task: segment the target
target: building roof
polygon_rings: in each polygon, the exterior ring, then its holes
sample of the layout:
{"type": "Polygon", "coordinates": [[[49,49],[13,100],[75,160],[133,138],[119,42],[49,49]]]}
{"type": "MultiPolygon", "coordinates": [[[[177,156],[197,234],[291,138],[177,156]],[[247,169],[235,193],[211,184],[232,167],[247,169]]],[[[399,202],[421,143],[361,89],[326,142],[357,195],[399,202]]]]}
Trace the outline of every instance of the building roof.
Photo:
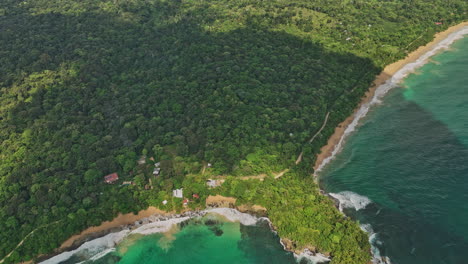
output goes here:
{"type": "Polygon", "coordinates": [[[118,180],[119,178],[117,173],[114,173],[107,175],[105,177],[104,176],[105,182],[110,183],[112,183],[118,180]]]}
{"type": "Polygon", "coordinates": [[[183,189],[181,188],[182,189],[177,189],[173,190],[173,196],[177,198],[183,198],[183,189]]]}
{"type": "Polygon", "coordinates": [[[153,175],[159,175],[161,169],[159,168],[154,168],[153,173],[153,175]]]}

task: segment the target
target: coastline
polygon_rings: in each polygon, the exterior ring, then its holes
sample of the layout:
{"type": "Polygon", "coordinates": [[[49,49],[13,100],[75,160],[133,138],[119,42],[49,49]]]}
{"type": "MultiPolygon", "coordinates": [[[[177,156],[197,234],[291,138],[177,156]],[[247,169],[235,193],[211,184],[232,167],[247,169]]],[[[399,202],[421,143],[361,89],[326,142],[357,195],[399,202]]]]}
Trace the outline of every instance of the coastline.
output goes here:
{"type": "Polygon", "coordinates": [[[166,216],[171,214],[175,212],[170,212],[164,211],[152,206],[147,209],[141,211],[136,215],[132,213],[123,214],[119,213],[117,217],[109,221],[102,222],[99,226],[93,226],[88,228],[84,230],[80,233],[72,236],[62,243],[58,250],[59,251],[64,251],[70,248],[75,246],[75,242],[78,241],[83,240],[93,234],[100,233],[127,225],[130,225],[142,219],[147,218],[153,215],[162,215],[166,216]]]}
{"type": "Polygon", "coordinates": [[[404,58],[386,66],[381,73],[377,75],[372,85],[367,92],[366,92],[358,106],[354,109],[353,113],[342,122],[338,124],[333,133],[329,138],[326,145],[321,148],[314,165],[314,177],[317,178],[317,174],[322,168],[326,164],[331,160],[339,147],[346,135],[346,130],[352,123],[356,121],[356,117],[359,111],[365,106],[370,104],[375,97],[377,88],[385,84],[392,79],[392,77],[405,67],[408,64],[417,62],[421,57],[435,49],[438,45],[452,34],[457,32],[468,26],[468,21],[450,27],[444,31],[435,34],[433,40],[424,46],[421,46],[414,51],[410,53],[404,58]]]}
{"type": "MultiPolygon", "coordinates": [[[[468,22],[463,23],[453,26],[442,32],[436,34],[434,40],[412,52],[404,59],[400,60],[385,67],[383,71],[376,77],[373,84],[365,94],[358,106],[353,112],[354,113],[336,127],[334,132],[328,140],[327,144],[321,148],[321,152],[317,155],[317,159],[313,169],[317,171],[326,159],[330,157],[345,135],[346,129],[355,120],[356,114],[362,106],[371,102],[375,95],[377,89],[388,81],[400,70],[407,64],[417,61],[420,57],[434,49],[435,46],[445,39],[451,34],[456,32],[467,26],[468,22]]],[[[120,214],[112,220],[103,222],[98,226],[89,227],[80,233],[72,236],[65,241],[56,251],[53,255],[48,255],[48,257],[59,254],[65,251],[78,247],[91,238],[95,238],[100,237],[120,229],[130,226],[135,226],[136,222],[154,215],[161,215],[169,217],[174,217],[177,213],[164,211],[152,206],[147,209],[141,211],[136,215],[132,213],[124,214],[120,214]]],[[[266,211],[264,207],[248,206],[243,205],[239,206],[234,206],[236,198],[217,196],[210,201],[224,203],[226,208],[233,208],[239,211],[255,215],[256,210],[266,211]]],[[[196,213],[200,210],[192,211],[182,211],[188,213],[196,213]]],[[[291,250],[285,248],[286,250],[295,252],[291,250]]],[[[209,204],[207,199],[207,205],[209,204]]]]}
{"type": "MultiPolygon", "coordinates": [[[[277,234],[276,229],[270,220],[265,216],[266,208],[258,205],[247,205],[233,206],[232,202],[236,198],[218,195],[209,197],[213,207],[207,206],[207,208],[202,210],[188,210],[182,213],[169,213],[162,211],[163,214],[157,213],[144,218],[141,218],[132,223],[116,226],[124,221],[126,224],[130,220],[142,215],[120,215],[113,220],[104,222],[101,226],[96,226],[91,230],[97,230],[99,231],[89,233],[91,229],[86,229],[81,233],[70,238],[74,238],[69,248],[61,248],[52,254],[40,256],[37,260],[40,263],[48,264],[66,261],[75,254],[80,254],[80,252],[85,252],[93,254],[90,259],[97,259],[114,250],[115,245],[119,243],[128,236],[134,234],[147,235],[157,233],[168,235],[172,234],[175,225],[182,223],[196,217],[201,217],[213,213],[219,215],[223,221],[232,222],[240,222],[240,224],[248,226],[255,225],[262,221],[266,221],[271,231],[277,234]],[[98,251],[92,251],[92,249],[98,249],[98,251]],[[110,226],[110,229],[104,229],[110,226]]],[[[279,242],[282,246],[283,250],[291,252],[297,260],[307,259],[314,263],[330,261],[330,255],[321,253],[316,251],[315,247],[307,247],[301,250],[295,248],[294,242],[287,238],[279,238],[279,242]]],[[[156,208],[151,207],[145,210],[145,214],[155,210],[162,212],[156,208]]]]}
{"type": "MultiPolygon", "coordinates": [[[[125,230],[137,230],[139,226],[156,223],[162,219],[166,221],[173,219],[179,219],[201,215],[211,212],[217,213],[224,216],[227,221],[237,221],[237,215],[223,212],[223,209],[235,209],[240,213],[244,213],[258,218],[266,216],[266,208],[258,205],[243,205],[235,206],[236,199],[232,197],[227,197],[219,195],[213,196],[209,195],[206,200],[206,207],[201,210],[197,209],[195,210],[186,209],[178,213],[174,211],[165,211],[155,207],[151,206],[144,210],[140,211],[136,214],[131,213],[123,214],[119,213],[116,217],[109,221],[103,221],[100,225],[90,227],[70,237],[59,246],[53,253],[37,256],[37,262],[45,261],[58,255],[67,252],[77,249],[87,242],[96,239],[101,238],[112,233],[116,233],[125,230]]],[[[23,262],[23,264],[34,263],[32,261],[28,262],[23,262]]],[[[249,224],[248,220],[243,224],[249,224]]]]}

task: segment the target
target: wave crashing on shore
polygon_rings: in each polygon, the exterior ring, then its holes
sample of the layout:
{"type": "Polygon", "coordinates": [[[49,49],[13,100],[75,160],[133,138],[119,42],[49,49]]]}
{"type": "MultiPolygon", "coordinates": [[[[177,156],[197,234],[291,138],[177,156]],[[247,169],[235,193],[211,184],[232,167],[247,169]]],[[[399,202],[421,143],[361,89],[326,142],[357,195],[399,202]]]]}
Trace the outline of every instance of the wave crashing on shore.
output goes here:
{"type": "Polygon", "coordinates": [[[390,258],[381,255],[381,253],[377,245],[381,245],[382,243],[378,238],[378,234],[374,232],[373,227],[369,224],[363,224],[359,226],[361,227],[360,228],[369,235],[369,242],[371,246],[372,257],[372,263],[375,264],[391,264],[390,258]]]}
{"type": "Polygon", "coordinates": [[[315,175],[322,170],[341,150],[346,138],[354,131],[358,125],[360,120],[366,116],[372,106],[381,102],[381,98],[393,88],[397,87],[400,82],[410,74],[415,72],[419,68],[428,62],[431,57],[443,50],[448,50],[453,42],[464,37],[464,35],[468,34],[468,27],[465,27],[460,30],[453,33],[438,43],[429,51],[425,53],[413,62],[408,63],[397,71],[391,78],[386,81],[376,89],[373,97],[367,103],[363,103],[358,110],[354,113],[352,122],[347,126],[343,134],[336,145],[335,145],[331,154],[322,161],[315,171],[315,175]]]}
{"type": "Polygon", "coordinates": [[[344,208],[347,208],[354,209],[357,211],[363,209],[372,202],[368,197],[360,195],[350,191],[343,191],[345,192],[334,193],[330,193],[328,194],[339,201],[339,209],[342,213],[344,208]]]}
{"type": "Polygon", "coordinates": [[[85,258],[89,258],[91,256],[91,260],[95,260],[101,257],[114,250],[115,250],[115,246],[123,240],[130,233],[130,229],[126,229],[119,232],[111,233],[103,237],[86,242],[78,248],[74,250],[65,252],[44,261],[40,264],[51,264],[60,263],[69,259],[74,256],[85,258]]]}
{"type": "Polygon", "coordinates": [[[239,222],[243,225],[248,226],[255,225],[260,220],[265,218],[260,218],[229,208],[213,208],[187,215],[175,215],[171,218],[161,218],[157,216],[151,216],[135,222],[132,229],[128,227],[118,232],[112,233],[96,239],[86,242],[76,249],[62,253],[44,261],[40,264],[51,264],[63,262],[72,258],[83,259],[96,260],[116,250],[116,245],[118,244],[130,235],[135,234],[149,235],[149,234],[169,232],[174,226],[195,217],[211,213],[220,215],[227,219],[227,221],[234,222],[239,222]]]}
{"type": "Polygon", "coordinates": [[[294,255],[298,264],[305,260],[308,264],[318,264],[329,263],[331,260],[324,255],[320,254],[321,253],[315,254],[307,249],[299,254],[294,254],[294,255]]]}

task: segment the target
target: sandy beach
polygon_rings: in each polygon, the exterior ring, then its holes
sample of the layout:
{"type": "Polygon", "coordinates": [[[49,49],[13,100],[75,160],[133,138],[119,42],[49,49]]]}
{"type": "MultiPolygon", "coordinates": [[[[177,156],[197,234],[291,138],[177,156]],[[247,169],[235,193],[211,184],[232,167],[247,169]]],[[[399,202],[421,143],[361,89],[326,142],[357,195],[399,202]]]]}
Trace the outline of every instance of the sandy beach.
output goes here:
{"type": "Polygon", "coordinates": [[[463,23],[453,26],[442,32],[437,33],[434,37],[433,41],[424,46],[422,46],[412,52],[405,58],[386,66],[382,72],[378,75],[358,106],[354,111],[352,115],[338,125],[333,134],[328,140],[327,144],[321,148],[321,150],[317,157],[314,167],[315,170],[320,167],[324,160],[331,156],[335,148],[343,136],[347,127],[353,122],[355,114],[361,107],[362,105],[371,101],[374,96],[376,89],[388,80],[406,64],[414,62],[424,54],[430,51],[439,43],[451,34],[460,30],[464,27],[468,26],[468,22],[463,22],[463,23]]]}
{"type": "Polygon", "coordinates": [[[149,207],[148,209],[140,211],[138,214],[129,213],[125,214],[120,214],[111,221],[106,221],[97,226],[90,227],[78,234],[74,235],[61,244],[60,248],[57,250],[63,250],[68,248],[72,246],[74,242],[80,240],[85,237],[91,234],[108,230],[122,226],[132,224],[137,221],[155,214],[166,215],[171,213],[160,210],[155,207],[149,207]]]}
{"type": "MultiPolygon", "coordinates": [[[[81,241],[85,238],[91,235],[127,225],[131,225],[140,220],[155,215],[164,215],[166,216],[174,214],[176,212],[167,212],[151,206],[147,209],[141,211],[136,215],[132,213],[120,214],[112,220],[103,222],[98,226],[93,226],[84,230],[80,233],[72,236],[65,241],[61,245],[57,250],[58,251],[66,250],[74,245],[75,241],[81,241]]],[[[236,199],[232,197],[225,197],[220,195],[212,196],[210,195],[206,200],[206,207],[235,208],[236,199]]],[[[250,206],[242,205],[236,208],[241,212],[253,212],[265,214],[267,208],[257,205],[250,206]]],[[[183,212],[189,211],[187,209],[183,212]]]]}

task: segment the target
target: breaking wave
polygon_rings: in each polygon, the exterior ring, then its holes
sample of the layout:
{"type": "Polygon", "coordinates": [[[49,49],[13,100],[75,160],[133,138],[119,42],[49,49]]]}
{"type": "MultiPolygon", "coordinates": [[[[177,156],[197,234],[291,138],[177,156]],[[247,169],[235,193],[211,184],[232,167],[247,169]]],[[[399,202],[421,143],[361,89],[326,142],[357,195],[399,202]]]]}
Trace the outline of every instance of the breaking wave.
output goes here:
{"type": "Polygon", "coordinates": [[[372,202],[370,199],[365,196],[360,195],[350,191],[342,191],[344,192],[336,193],[329,193],[329,195],[338,200],[339,200],[339,209],[342,213],[343,212],[343,208],[349,208],[354,209],[357,211],[363,209],[372,202]]]}
{"type": "Polygon", "coordinates": [[[315,171],[316,174],[321,171],[341,150],[346,138],[354,131],[362,118],[366,116],[372,106],[381,102],[381,98],[400,83],[403,79],[428,62],[429,58],[433,56],[442,50],[447,50],[454,41],[463,38],[464,35],[468,34],[468,27],[465,27],[460,30],[451,34],[446,38],[441,41],[431,50],[425,53],[415,61],[407,64],[399,70],[388,80],[377,88],[374,95],[370,101],[361,105],[359,109],[354,113],[354,117],[351,123],[346,128],[342,136],[339,141],[335,146],[330,156],[324,159],[315,171]]]}
{"type": "Polygon", "coordinates": [[[390,258],[385,256],[382,256],[380,251],[378,247],[378,245],[382,245],[382,243],[378,238],[378,234],[374,232],[373,227],[369,224],[363,224],[359,226],[361,227],[360,228],[369,235],[369,242],[371,246],[371,250],[373,258],[372,259],[372,263],[375,264],[391,264],[390,258]]]}
{"type": "Polygon", "coordinates": [[[52,264],[59,263],[65,261],[69,259],[73,256],[77,256],[83,258],[87,258],[91,257],[92,260],[95,260],[115,250],[115,246],[119,243],[129,234],[130,230],[126,229],[119,232],[109,234],[100,238],[96,239],[86,242],[78,248],[74,250],[65,252],[44,261],[40,264],[52,264]]]}
{"type": "Polygon", "coordinates": [[[300,263],[305,260],[307,260],[307,263],[312,264],[316,264],[329,263],[331,260],[322,254],[319,253],[315,254],[312,252],[306,249],[300,254],[294,254],[295,257],[297,262],[300,263]]]}
{"type": "Polygon", "coordinates": [[[197,213],[192,213],[187,216],[181,215],[176,215],[172,218],[162,218],[159,216],[150,216],[134,223],[135,229],[131,230],[127,228],[121,231],[109,234],[99,238],[86,242],[76,249],[62,253],[44,261],[40,264],[53,264],[62,262],[68,260],[73,257],[79,259],[92,260],[94,261],[116,250],[116,245],[120,243],[126,237],[133,234],[138,234],[147,235],[157,233],[164,233],[170,231],[172,227],[185,221],[193,217],[201,216],[210,213],[218,214],[224,216],[228,221],[235,222],[239,222],[243,225],[255,225],[260,220],[265,218],[260,218],[229,208],[216,208],[212,209],[208,209],[197,213]]]}

